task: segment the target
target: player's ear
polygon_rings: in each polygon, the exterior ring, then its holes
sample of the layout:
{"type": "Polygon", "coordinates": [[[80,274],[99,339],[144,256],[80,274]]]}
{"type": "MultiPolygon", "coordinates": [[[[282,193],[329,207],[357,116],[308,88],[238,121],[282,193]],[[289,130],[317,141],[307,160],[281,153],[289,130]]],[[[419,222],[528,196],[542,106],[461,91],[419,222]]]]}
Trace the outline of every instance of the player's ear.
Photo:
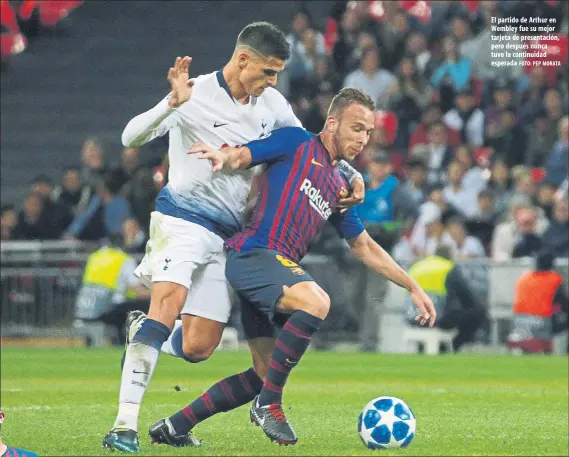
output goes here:
{"type": "Polygon", "coordinates": [[[334,134],[338,127],[338,120],[337,118],[333,116],[329,116],[327,119],[326,123],[327,129],[330,133],[334,134]]]}
{"type": "Polygon", "coordinates": [[[240,69],[244,69],[247,65],[249,61],[250,57],[248,53],[244,51],[240,51],[238,54],[238,64],[240,69]]]}

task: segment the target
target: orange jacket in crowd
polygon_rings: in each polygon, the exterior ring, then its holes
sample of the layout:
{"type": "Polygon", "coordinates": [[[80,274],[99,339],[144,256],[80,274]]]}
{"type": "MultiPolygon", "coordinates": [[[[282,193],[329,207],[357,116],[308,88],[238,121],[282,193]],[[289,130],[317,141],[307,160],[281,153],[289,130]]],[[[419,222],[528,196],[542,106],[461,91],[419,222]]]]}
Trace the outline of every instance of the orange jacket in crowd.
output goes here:
{"type": "Polygon", "coordinates": [[[544,317],[550,317],[553,312],[553,307],[557,293],[564,280],[560,274],[554,271],[531,271],[523,274],[519,279],[516,285],[513,311],[516,314],[525,314],[544,317]]]}

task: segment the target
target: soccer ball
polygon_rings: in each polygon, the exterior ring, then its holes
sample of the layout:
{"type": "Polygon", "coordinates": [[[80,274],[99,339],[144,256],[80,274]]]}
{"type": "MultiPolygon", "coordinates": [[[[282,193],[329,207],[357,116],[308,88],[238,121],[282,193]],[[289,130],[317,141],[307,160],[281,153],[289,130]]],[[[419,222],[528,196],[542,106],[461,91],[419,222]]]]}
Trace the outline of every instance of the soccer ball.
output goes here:
{"type": "Polygon", "coordinates": [[[406,447],[412,442],[416,429],[416,420],[414,414],[404,401],[395,397],[383,396],[371,400],[364,408],[359,417],[358,424],[358,430],[361,440],[371,450],[406,447]]]}

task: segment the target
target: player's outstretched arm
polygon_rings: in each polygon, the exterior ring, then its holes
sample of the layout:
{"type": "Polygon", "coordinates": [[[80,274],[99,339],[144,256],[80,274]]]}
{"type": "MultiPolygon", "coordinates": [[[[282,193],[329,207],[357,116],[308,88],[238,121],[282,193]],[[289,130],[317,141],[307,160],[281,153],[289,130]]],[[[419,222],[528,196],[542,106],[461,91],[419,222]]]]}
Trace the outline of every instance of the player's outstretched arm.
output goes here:
{"type": "Polygon", "coordinates": [[[436,319],[436,313],[435,308],[430,298],[425,292],[397,263],[383,248],[370,237],[366,230],[355,238],[348,240],[351,250],[360,260],[379,274],[384,276],[394,283],[406,289],[410,292],[413,302],[419,311],[419,315],[414,318],[422,325],[427,323],[431,328],[434,324],[436,319]]]}
{"type": "Polygon", "coordinates": [[[223,169],[227,170],[246,169],[251,163],[251,153],[248,147],[244,146],[238,147],[225,147],[220,150],[214,148],[199,142],[197,142],[190,148],[189,153],[192,154],[201,154],[198,159],[208,159],[212,164],[212,170],[215,172],[219,171],[223,169]]]}
{"type": "Polygon", "coordinates": [[[170,129],[178,124],[179,118],[176,113],[176,109],[190,99],[194,80],[189,80],[189,65],[192,59],[186,56],[185,58],[177,57],[174,66],[169,69],[168,78],[171,88],[170,94],[153,108],[135,117],[128,123],[123,132],[121,138],[123,145],[127,147],[139,147],[157,137],[163,135],[170,129]]]}

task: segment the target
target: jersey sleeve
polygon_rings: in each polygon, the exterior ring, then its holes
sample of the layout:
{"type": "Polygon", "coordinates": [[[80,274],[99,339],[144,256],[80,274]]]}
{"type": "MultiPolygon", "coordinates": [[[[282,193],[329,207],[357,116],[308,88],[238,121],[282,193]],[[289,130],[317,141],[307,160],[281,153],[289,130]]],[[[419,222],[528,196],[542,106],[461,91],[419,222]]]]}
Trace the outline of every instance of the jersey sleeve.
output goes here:
{"type": "Polygon", "coordinates": [[[250,149],[252,159],[249,168],[256,166],[263,163],[272,163],[288,156],[294,155],[298,147],[304,142],[310,139],[310,134],[303,129],[298,127],[288,127],[274,130],[265,137],[251,142],[246,145],[250,149]]]}
{"type": "Polygon", "coordinates": [[[357,212],[356,207],[352,207],[343,213],[337,212],[334,213],[330,216],[329,221],[341,237],[347,239],[353,239],[360,235],[365,229],[365,228],[357,212]]]}

